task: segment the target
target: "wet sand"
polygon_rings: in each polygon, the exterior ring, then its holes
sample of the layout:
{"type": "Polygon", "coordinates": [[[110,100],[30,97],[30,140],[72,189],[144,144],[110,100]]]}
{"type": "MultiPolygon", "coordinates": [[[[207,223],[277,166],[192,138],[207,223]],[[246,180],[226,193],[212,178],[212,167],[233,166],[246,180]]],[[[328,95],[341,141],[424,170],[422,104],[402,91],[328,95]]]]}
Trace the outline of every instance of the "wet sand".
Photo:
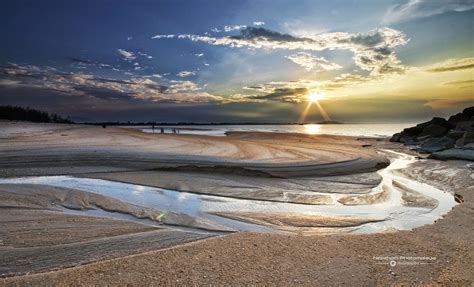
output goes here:
{"type": "MultiPolygon", "coordinates": [[[[220,214],[245,221],[262,222],[294,228],[319,227],[318,231],[285,235],[273,233],[237,233],[225,235],[203,222],[179,213],[161,220],[162,210],[150,210],[83,192],[45,186],[1,185],[2,240],[0,250],[4,259],[0,269],[6,278],[0,280],[1,285],[100,284],[269,284],[285,285],[290,284],[318,285],[337,284],[436,284],[471,285],[474,280],[471,270],[474,262],[472,237],[473,227],[473,178],[467,162],[422,160],[399,172],[408,178],[429,183],[452,194],[457,193],[465,200],[434,224],[422,226],[411,231],[396,231],[366,235],[334,234],[338,227],[362,224],[353,218],[310,218],[297,214],[220,214]],[[92,209],[113,211],[133,217],[138,220],[91,217],[80,213],[92,209]],[[418,259],[410,265],[404,260],[397,259],[398,265],[391,267],[388,260],[376,256],[410,256],[437,257],[429,261],[418,259]],[[64,210],[77,210],[76,214],[64,214],[64,210]],[[329,232],[323,228],[329,223],[332,227],[329,232]],[[37,199],[42,193],[44,202],[37,199]],[[73,267],[57,271],[50,270],[73,267]]],[[[260,133],[233,133],[226,137],[145,134],[134,130],[73,125],[56,125],[2,122],[0,136],[0,178],[54,175],[72,175],[77,177],[98,178],[197,193],[245,199],[322,205],[331,204],[331,192],[351,196],[370,195],[372,189],[382,181],[375,171],[388,165],[388,159],[376,149],[396,149],[407,152],[405,148],[383,141],[345,137],[260,133]]],[[[405,186],[393,184],[403,191],[405,205],[432,209],[437,204],[405,186]]]]}

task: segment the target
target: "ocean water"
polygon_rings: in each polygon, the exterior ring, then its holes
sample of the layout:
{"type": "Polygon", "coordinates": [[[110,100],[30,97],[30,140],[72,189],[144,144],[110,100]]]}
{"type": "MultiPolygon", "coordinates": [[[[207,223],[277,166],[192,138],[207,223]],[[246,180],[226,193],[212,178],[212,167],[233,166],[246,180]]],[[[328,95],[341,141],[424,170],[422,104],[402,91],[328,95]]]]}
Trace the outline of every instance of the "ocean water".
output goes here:
{"type": "Polygon", "coordinates": [[[227,132],[240,131],[246,132],[250,131],[267,132],[292,133],[298,133],[315,135],[320,134],[355,136],[378,137],[388,137],[406,128],[417,124],[404,123],[405,124],[319,124],[310,124],[300,125],[296,124],[290,125],[189,125],[161,126],[157,125],[154,129],[150,126],[128,126],[128,128],[137,128],[148,133],[161,133],[161,128],[166,133],[173,133],[173,130],[180,134],[210,135],[211,136],[225,136],[227,132]]]}

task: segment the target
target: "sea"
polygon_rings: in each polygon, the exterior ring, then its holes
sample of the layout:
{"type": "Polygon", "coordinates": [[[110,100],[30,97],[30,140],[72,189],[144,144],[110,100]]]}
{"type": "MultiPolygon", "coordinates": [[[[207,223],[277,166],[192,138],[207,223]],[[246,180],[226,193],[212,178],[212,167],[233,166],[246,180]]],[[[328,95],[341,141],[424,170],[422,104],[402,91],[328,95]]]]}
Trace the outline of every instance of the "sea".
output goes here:
{"type": "Polygon", "coordinates": [[[416,125],[415,123],[404,123],[402,124],[300,124],[279,124],[275,125],[271,124],[259,125],[257,124],[247,125],[168,125],[162,126],[158,125],[154,126],[125,126],[128,128],[136,128],[148,133],[166,133],[189,134],[215,136],[226,136],[226,132],[250,132],[254,131],[259,132],[295,133],[314,135],[321,134],[352,136],[377,137],[388,137],[408,127],[416,125]]]}

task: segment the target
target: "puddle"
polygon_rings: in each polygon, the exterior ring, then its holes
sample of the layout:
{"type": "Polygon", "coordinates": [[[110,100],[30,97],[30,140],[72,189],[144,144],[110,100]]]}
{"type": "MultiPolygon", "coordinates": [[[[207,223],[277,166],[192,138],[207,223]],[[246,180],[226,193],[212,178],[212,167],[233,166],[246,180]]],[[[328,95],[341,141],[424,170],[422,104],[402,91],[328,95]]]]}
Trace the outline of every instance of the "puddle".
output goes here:
{"type": "MultiPolygon", "coordinates": [[[[406,230],[432,223],[451,210],[456,203],[452,195],[427,184],[418,182],[400,175],[396,175],[391,171],[404,168],[417,160],[413,156],[384,150],[383,152],[391,158],[391,164],[386,168],[377,172],[383,177],[380,185],[374,188],[372,193],[380,192],[382,186],[387,187],[389,194],[387,200],[377,203],[362,205],[344,205],[337,203],[329,205],[312,205],[240,199],[183,192],[133,184],[98,179],[82,178],[67,176],[47,176],[0,179],[0,183],[17,184],[39,184],[80,190],[103,195],[133,204],[160,210],[186,214],[196,218],[200,218],[238,231],[267,232],[273,230],[269,227],[253,224],[218,216],[211,213],[228,213],[237,212],[260,213],[293,213],[305,215],[330,216],[347,216],[357,219],[364,219],[381,220],[376,222],[365,223],[358,226],[344,228],[346,232],[361,233],[369,233],[382,232],[388,230],[406,230]],[[410,207],[402,205],[401,194],[392,184],[393,180],[400,182],[411,189],[423,195],[436,199],[439,203],[437,207],[433,208],[410,207]]],[[[119,218],[124,216],[120,214],[102,211],[89,211],[90,215],[95,216],[119,218]]],[[[335,200],[348,194],[330,194],[335,200]]]]}

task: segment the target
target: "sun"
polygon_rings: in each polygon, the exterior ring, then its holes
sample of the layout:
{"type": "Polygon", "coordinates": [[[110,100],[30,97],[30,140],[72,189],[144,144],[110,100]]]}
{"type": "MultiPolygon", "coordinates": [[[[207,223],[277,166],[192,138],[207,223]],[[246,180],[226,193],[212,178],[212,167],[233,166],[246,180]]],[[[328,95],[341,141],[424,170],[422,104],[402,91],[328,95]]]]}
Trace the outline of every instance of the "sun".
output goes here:
{"type": "Polygon", "coordinates": [[[309,94],[308,95],[308,100],[311,104],[312,103],[316,102],[324,98],[324,94],[320,92],[314,92],[309,94]]]}

